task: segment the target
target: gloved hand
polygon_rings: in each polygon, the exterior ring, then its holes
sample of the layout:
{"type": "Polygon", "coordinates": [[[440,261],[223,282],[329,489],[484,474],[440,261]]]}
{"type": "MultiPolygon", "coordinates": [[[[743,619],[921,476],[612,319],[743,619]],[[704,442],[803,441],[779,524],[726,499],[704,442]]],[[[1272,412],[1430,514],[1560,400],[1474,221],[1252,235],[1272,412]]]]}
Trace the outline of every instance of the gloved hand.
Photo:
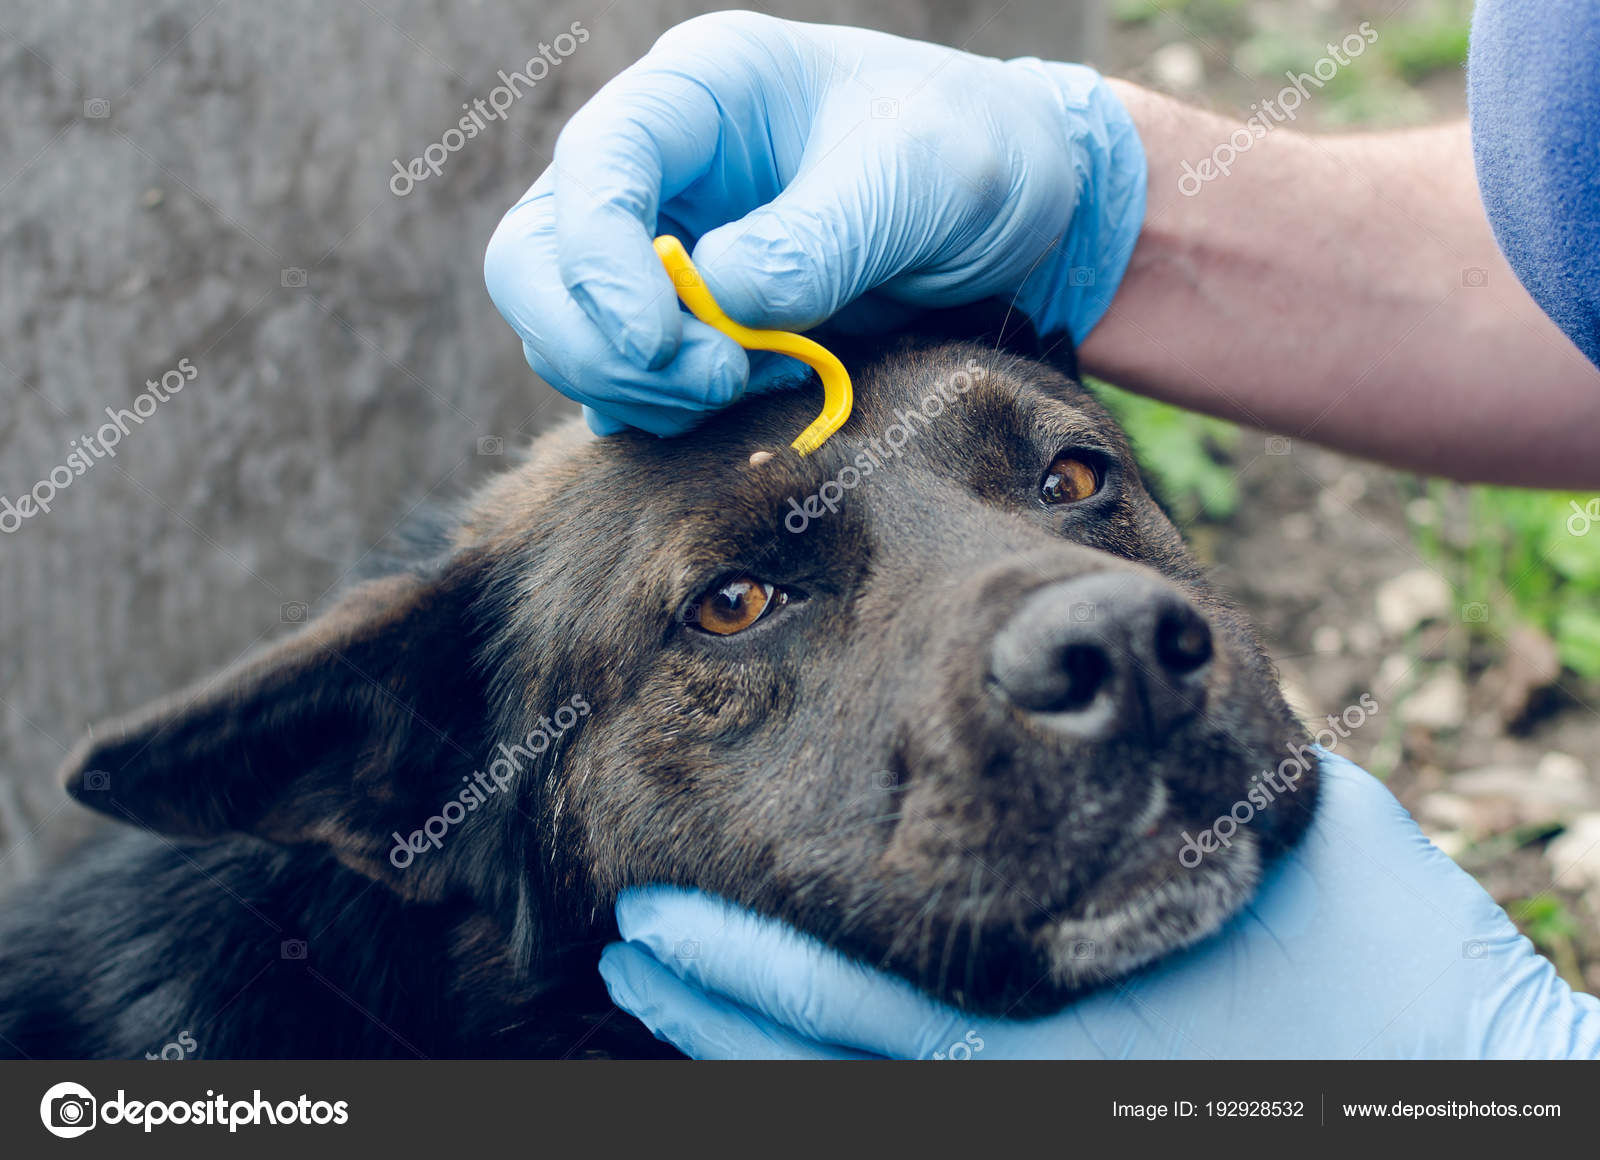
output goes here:
{"type": "MultiPolygon", "coordinates": [[[[615,78],[575,115],[559,136],[553,163],[502,221],[488,247],[484,271],[491,298],[521,337],[531,367],[560,391],[586,404],[593,429],[607,434],[629,424],[662,435],[677,434],[745,393],[751,362],[732,340],[680,312],[673,286],[650,247],[653,234],[671,231],[685,241],[714,296],[732,318],[751,326],[803,331],[854,304],[838,324],[856,330],[889,328],[918,310],[1006,295],[1044,332],[1065,328],[1079,342],[1104,312],[1122,276],[1144,217],[1146,178],[1144,152],[1126,111],[1091,68],[1029,59],[1004,62],[870,31],[788,22],[749,12],[700,16],[665,33],[646,56],[615,78]]],[[[770,360],[762,385],[786,377],[770,360]]]]}
{"type": "Polygon", "coordinates": [[[846,959],[805,935],[697,892],[660,888],[627,892],[616,907],[624,942],[606,948],[600,968],[615,1001],[686,1053],[698,1057],[1100,1058],[1105,1057],[1256,1058],[1600,1058],[1600,1000],[1573,992],[1476,882],[1429,842],[1393,796],[1374,778],[1339,756],[1323,757],[1323,794],[1315,821],[1302,844],[1270,872],[1254,902],[1213,939],[1043,1019],[1024,1022],[973,1017],[930,1000],[901,980],[846,959]]]}

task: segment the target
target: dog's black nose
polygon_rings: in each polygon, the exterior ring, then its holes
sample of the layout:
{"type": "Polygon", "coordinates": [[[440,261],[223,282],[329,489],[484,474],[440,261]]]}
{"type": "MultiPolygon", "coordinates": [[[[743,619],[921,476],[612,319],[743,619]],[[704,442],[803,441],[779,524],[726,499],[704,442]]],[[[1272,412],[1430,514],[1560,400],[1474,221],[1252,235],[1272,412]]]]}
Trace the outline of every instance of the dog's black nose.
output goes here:
{"type": "Polygon", "coordinates": [[[1204,618],[1180,593],[1156,580],[1135,573],[1107,571],[1053,584],[1031,594],[996,637],[991,652],[991,676],[1000,693],[1010,702],[1047,720],[1053,727],[1087,740],[1101,740],[1146,729],[1154,734],[1201,709],[1205,699],[1205,680],[1213,654],[1212,635],[1204,618]]]}

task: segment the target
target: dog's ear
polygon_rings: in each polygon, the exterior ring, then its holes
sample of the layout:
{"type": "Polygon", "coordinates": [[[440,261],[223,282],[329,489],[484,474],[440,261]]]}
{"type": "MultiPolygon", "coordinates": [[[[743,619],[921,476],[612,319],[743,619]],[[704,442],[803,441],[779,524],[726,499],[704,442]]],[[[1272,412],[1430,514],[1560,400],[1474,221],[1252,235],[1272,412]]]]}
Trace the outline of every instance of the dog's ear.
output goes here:
{"type": "Polygon", "coordinates": [[[474,768],[485,729],[486,695],[474,665],[473,603],[478,565],[460,556],[428,573],[403,574],[363,583],[294,636],[184,693],[94,730],[70,755],[63,769],[67,790],[78,801],[111,816],[158,832],[199,838],[244,832],[279,843],[325,845],[349,866],[392,884],[403,876],[402,893],[424,897],[441,886],[442,859],[434,858],[428,873],[397,875],[388,858],[394,830],[407,835],[461,790],[461,777],[474,768]]]}

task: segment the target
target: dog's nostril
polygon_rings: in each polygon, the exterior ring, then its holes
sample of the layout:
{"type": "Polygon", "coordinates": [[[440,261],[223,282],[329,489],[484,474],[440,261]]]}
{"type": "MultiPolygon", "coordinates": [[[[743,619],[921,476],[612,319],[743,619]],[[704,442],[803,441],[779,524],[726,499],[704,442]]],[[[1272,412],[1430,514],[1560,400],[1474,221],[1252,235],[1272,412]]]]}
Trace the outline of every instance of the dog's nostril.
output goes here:
{"type": "Polygon", "coordinates": [[[1213,644],[1210,630],[1205,621],[1190,608],[1172,609],[1162,616],[1157,625],[1155,640],[1156,659],[1170,673],[1181,676],[1193,673],[1209,662],[1213,654],[1213,644]]]}
{"type": "Polygon", "coordinates": [[[1166,732],[1201,709],[1207,695],[1207,678],[1217,645],[1208,622],[1182,594],[1156,578],[1108,570],[1050,584],[1032,592],[997,633],[990,651],[989,676],[995,691],[1017,708],[1041,716],[1040,725],[1083,742],[1137,737],[1164,743],[1166,732]]]}
{"type": "Polygon", "coordinates": [[[1060,672],[1066,679],[1060,694],[1047,705],[1035,706],[1048,711],[1071,712],[1087,708],[1095,699],[1111,674],[1110,662],[1104,651],[1097,646],[1074,644],[1064,649],[1060,658],[1060,672]]]}

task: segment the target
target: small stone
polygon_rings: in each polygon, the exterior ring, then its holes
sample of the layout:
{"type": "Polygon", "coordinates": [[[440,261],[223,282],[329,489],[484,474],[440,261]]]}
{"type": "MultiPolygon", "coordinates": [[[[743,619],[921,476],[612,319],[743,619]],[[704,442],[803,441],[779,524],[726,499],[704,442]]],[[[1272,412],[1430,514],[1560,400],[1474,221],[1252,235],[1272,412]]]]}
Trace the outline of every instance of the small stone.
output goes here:
{"type": "Polygon", "coordinates": [[[1384,632],[1393,638],[1401,638],[1429,619],[1446,619],[1453,604],[1452,592],[1447,582],[1435,572],[1425,569],[1413,569],[1384,582],[1377,590],[1375,604],[1377,619],[1384,632]]]}
{"type": "Polygon", "coordinates": [[[1307,512],[1294,512],[1282,517],[1281,530],[1284,538],[1295,543],[1309,541],[1315,533],[1315,519],[1307,512]]]}
{"type": "Polygon", "coordinates": [[[1419,497],[1410,501],[1406,506],[1406,513],[1409,520],[1414,524],[1421,527],[1431,527],[1439,522],[1439,507],[1431,498],[1419,497]]]}
{"type": "Polygon", "coordinates": [[[1572,820],[1563,833],[1548,845],[1544,854],[1552,870],[1553,883],[1557,886],[1575,889],[1600,889],[1600,812],[1584,814],[1572,820]]]}
{"type": "Polygon", "coordinates": [[[1325,487],[1318,497],[1318,510],[1330,520],[1343,520],[1348,518],[1356,503],[1364,496],[1366,488],[1365,478],[1359,473],[1349,471],[1325,487]]]}
{"type": "Polygon", "coordinates": [[[1433,833],[1429,835],[1430,839],[1438,849],[1452,859],[1458,859],[1473,845],[1473,840],[1466,834],[1460,831],[1450,830],[1433,833]]]}
{"type": "Polygon", "coordinates": [[[1587,768],[1582,760],[1574,756],[1557,751],[1550,751],[1543,755],[1536,766],[1534,774],[1537,779],[1548,784],[1558,785],[1588,786],[1587,768]]]}
{"type": "Polygon", "coordinates": [[[1339,629],[1332,625],[1321,625],[1313,632],[1311,643],[1313,651],[1320,654],[1337,654],[1343,651],[1343,639],[1339,629]]]}
{"type": "Polygon", "coordinates": [[[1462,678],[1454,668],[1444,668],[1426,681],[1400,705],[1399,716],[1405,724],[1418,726],[1433,731],[1458,729],[1465,719],[1467,708],[1467,690],[1462,678]]]}
{"type": "Polygon", "coordinates": [[[1508,765],[1481,767],[1458,773],[1449,780],[1449,793],[1472,802],[1475,809],[1480,810],[1479,822],[1494,829],[1506,829],[1516,825],[1532,825],[1574,818],[1591,808],[1594,796],[1586,780],[1574,781],[1540,776],[1539,771],[1508,765]]]}
{"type": "Polygon", "coordinates": [[[1421,821],[1451,830],[1474,830],[1478,819],[1477,813],[1471,801],[1462,795],[1446,791],[1428,793],[1418,802],[1416,814],[1421,821]]]}
{"type": "Polygon", "coordinates": [[[1368,484],[1367,472],[1361,470],[1351,470],[1343,473],[1329,488],[1341,500],[1348,505],[1353,505],[1366,495],[1368,484]]]}
{"type": "Polygon", "coordinates": [[[1152,74],[1159,87],[1182,92],[1191,92],[1199,88],[1204,79],[1204,63],[1200,53],[1192,44],[1186,41],[1177,41],[1161,47],[1152,54],[1149,63],[1152,74]]]}
{"type": "Polygon", "coordinates": [[[1534,782],[1533,774],[1527,769],[1509,765],[1493,765],[1473,768],[1456,773],[1450,779],[1451,790],[1457,795],[1478,798],[1490,796],[1517,797],[1534,782]]]}
{"type": "Polygon", "coordinates": [[[1493,671],[1492,682],[1498,689],[1497,708],[1502,722],[1509,727],[1514,727],[1527,717],[1541,699],[1540,694],[1558,680],[1562,668],[1556,644],[1547,634],[1529,625],[1518,623],[1507,635],[1504,661],[1493,671]]]}
{"type": "Polygon", "coordinates": [[[1374,681],[1374,694],[1382,700],[1392,699],[1403,692],[1408,683],[1414,680],[1416,665],[1411,659],[1402,654],[1389,654],[1380,663],[1374,681]]]}
{"type": "Polygon", "coordinates": [[[1362,622],[1348,627],[1347,638],[1352,651],[1361,655],[1369,655],[1377,650],[1381,643],[1381,635],[1371,623],[1362,622]]]}

